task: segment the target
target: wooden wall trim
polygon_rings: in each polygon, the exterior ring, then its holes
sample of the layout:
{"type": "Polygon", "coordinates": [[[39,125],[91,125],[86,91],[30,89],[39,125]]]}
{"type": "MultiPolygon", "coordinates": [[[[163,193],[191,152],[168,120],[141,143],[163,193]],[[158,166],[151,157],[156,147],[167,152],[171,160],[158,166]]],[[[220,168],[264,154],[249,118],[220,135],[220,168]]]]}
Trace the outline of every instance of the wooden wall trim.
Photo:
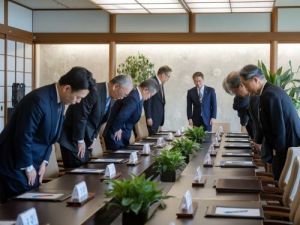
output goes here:
{"type": "Polygon", "coordinates": [[[11,27],[8,27],[7,30],[7,38],[10,39],[18,41],[22,41],[28,43],[32,43],[33,41],[33,33],[29,32],[19,29],[11,27]]]}
{"type": "Polygon", "coordinates": [[[110,42],[109,47],[109,80],[111,80],[115,75],[116,77],[116,43],[114,42],[110,42]]]}
{"type": "Polygon", "coordinates": [[[0,24],[0,33],[2,34],[6,34],[7,33],[7,29],[5,25],[4,24],[0,24]]]}
{"type": "Polygon", "coordinates": [[[33,33],[34,43],[39,44],[69,44],[100,43],[107,43],[111,42],[122,43],[168,43],[172,44],[177,43],[269,43],[272,41],[276,41],[284,43],[295,43],[300,42],[300,32],[263,32],[259,33],[33,33]]]}
{"type": "Polygon", "coordinates": [[[196,18],[195,14],[190,13],[189,16],[189,32],[191,33],[195,33],[196,22],[196,18]]]}
{"type": "Polygon", "coordinates": [[[110,14],[109,20],[110,28],[110,33],[116,33],[116,15],[114,14],[110,14]]]}
{"type": "MultiPolygon", "coordinates": [[[[270,68],[271,72],[276,72],[276,71],[278,67],[278,41],[276,40],[272,40],[270,43],[270,68]]],[[[272,12],[271,15],[271,32],[278,32],[278,9],[279,8],[275,7],[272,12]]]]}

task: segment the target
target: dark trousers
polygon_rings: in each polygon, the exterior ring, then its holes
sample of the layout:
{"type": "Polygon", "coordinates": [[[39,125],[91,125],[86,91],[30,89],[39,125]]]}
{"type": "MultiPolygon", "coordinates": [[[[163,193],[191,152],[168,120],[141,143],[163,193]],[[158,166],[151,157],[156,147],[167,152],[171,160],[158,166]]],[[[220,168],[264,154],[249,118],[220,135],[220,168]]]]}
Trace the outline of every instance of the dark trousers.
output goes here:
{"type": "Polygon", "coordinates": [[[82,165],[87,163],[90,159],[90,156],[92,149],[86,149],[85,154],[83,158],[79,158],[79,156],[77,156],[77,152],[73,152],[61,145],[60,145],[64,168],[76,168],[82,166],[82,165]]]}

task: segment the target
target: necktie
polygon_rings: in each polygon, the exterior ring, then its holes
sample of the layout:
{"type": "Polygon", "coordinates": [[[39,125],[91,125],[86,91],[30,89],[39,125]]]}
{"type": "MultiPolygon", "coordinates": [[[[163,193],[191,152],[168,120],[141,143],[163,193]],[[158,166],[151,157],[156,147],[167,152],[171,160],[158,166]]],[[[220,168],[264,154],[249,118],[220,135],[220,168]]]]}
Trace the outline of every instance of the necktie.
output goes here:
{"type": "Polygon", "coordinates": [[[199,100],[201,104],[202,102],[202,98],[203,96],[201,92],[201,89],[199,89],[199,100]]]}
{"type": "Polygon", "coordinates": [[[106,99],[105,112],[105,114],[108,112],[111,100],[111,98],[109,95],[106,99]]]}

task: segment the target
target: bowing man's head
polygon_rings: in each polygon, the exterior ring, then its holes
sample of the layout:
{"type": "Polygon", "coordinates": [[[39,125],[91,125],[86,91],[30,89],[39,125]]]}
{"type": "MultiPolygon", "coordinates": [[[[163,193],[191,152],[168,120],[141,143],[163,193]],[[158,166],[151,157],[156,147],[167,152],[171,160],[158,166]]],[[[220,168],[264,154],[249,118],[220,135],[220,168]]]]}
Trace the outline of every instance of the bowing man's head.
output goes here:
{"type": "Polygon", "coordinates": [[[232,95],[236,95],[242,97],[248,96],[249,94],[248,90],[246,88],[241,81],[240,75],[238,71],[232,71],[232,72],[228,74],[228,76],[224,79],[223,83],[223,87],[226,92],[232,95]]]}
{"type": "Polygon", "coordinates": [[[122,99],[128,95],[131,91],[133,89],[133,85],[131,76],[127,75],[118,75],[111,79],[108,85],[108,90],[110,97],[116,100],[117,99],[122,99]]]}
{"type": "Polygon", "coordinates": [[[158,92],[159,88],[156,81],[154,79],[150,78],[148,79],[147,79],[141,83],[140,84],[138,87],[141,93],[142,97],[144,101],[150,98],[158,92]]]}
{"type": "Polygon", "coordinates": [[[250,65],[247,65],[241,69],[240,74],[241,81],[246,88],[250,94],[256,95],[260,95],[261,90],[264,85],[266,81],[261,69],[254,65],[248,64],[250,65]]]}
{"type": "Polygon", "coordinates": [[[168,81],[171,76],[172,70],[169,66],[165,65],[165,66],[160,67],[157,73],[157,75],[159,79],[162,83],[163,84],[164,84],[168,81]]]}
{"type": "Polygon", "coordinates": [[[81,99],[86,97],[91,89],[95,87],[95,80],[94,80],[91,72],[85,68],[81,67],[73,67],[73,68],[59,79],[58,86],[58,94],[59,92],[61,102],[66,105],[80,103],[81,99]]]}

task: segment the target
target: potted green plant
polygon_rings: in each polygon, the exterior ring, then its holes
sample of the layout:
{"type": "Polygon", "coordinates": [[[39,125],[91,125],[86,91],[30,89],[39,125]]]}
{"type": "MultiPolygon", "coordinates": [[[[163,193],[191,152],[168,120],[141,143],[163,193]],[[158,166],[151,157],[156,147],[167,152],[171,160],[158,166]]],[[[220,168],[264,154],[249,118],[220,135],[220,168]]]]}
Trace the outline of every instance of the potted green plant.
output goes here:
{"type": "Polygon", "coordinates": [[[152,76],[155,76],[154,65],[147,57],[140,53],[136,56],[128,56],[125,61],[124,63],[119,64],[119,65],[117,69],[118,74],[127,74],[131,76],[135,84],[138,84],[142,82],[148,78],[152,76]]]}
{"type": "Polygon", "coordinates": [[[289,61],[289,67],[290,68],[285,71],[284,72],[282,67],[281,67],[275,72],[270,71],[262,61],[258,61],[258,66],[261,70],[267,81],[282,88],[291,98],[295,106],[298,111],[300,110],[300,85],[299,87],[300,80],[294,78],[295,73],[299,73],[300,65],[294,73],[291,63],[291,61],[289,61]]]}
{"type": "Polygon", "coordinates": [[[199,126],[201,127],[195,127],[187,129],[185,133],[185,136],[189,139],[198,143],[202,143],[203,142],[206,135],[204,130],[203,126],[199,126]]]}
{"type": "Polygon", "coordinates": [[[110,206],[115,205],[121,208],[122,212],[122,225],[140,225],[145,224],[148,218],[148,212],[151,206],[156,203],[164,205],[163,204],[162,200],[170,197],[163,194],[163,191],[157,188],[157,183],[148,179],[146,179],[144,174],[140,176],[131,175],[131,179],[119,180],[111,180],[107,183],[112,187],[106,192],[106,196],[114,199],[109,205],[110,206]]]}
{"type": "Polygon", "coordinates": [[[189,163],[190,157],[192,155],[197,151],[200,150],[200,144],[187,138],[179,138],[181,139],[176,139],[176,140],[172,142],[172,151],[178,151],[182,153],[182,154],[185,158],[185,162],[188,163],[189,163]]]}
{"type": "Polygon", "coordinates": [[[175,182],[176,180],[179,176],[178,169],[179,169],[185,165],[185,159],[181,152],[177,151],[172,151],[168,149],[163,149],[158,156],[155,157],[154,160],[156,164],[155,165],[160,175],[161,181],[168,182],[175,182]]]}

